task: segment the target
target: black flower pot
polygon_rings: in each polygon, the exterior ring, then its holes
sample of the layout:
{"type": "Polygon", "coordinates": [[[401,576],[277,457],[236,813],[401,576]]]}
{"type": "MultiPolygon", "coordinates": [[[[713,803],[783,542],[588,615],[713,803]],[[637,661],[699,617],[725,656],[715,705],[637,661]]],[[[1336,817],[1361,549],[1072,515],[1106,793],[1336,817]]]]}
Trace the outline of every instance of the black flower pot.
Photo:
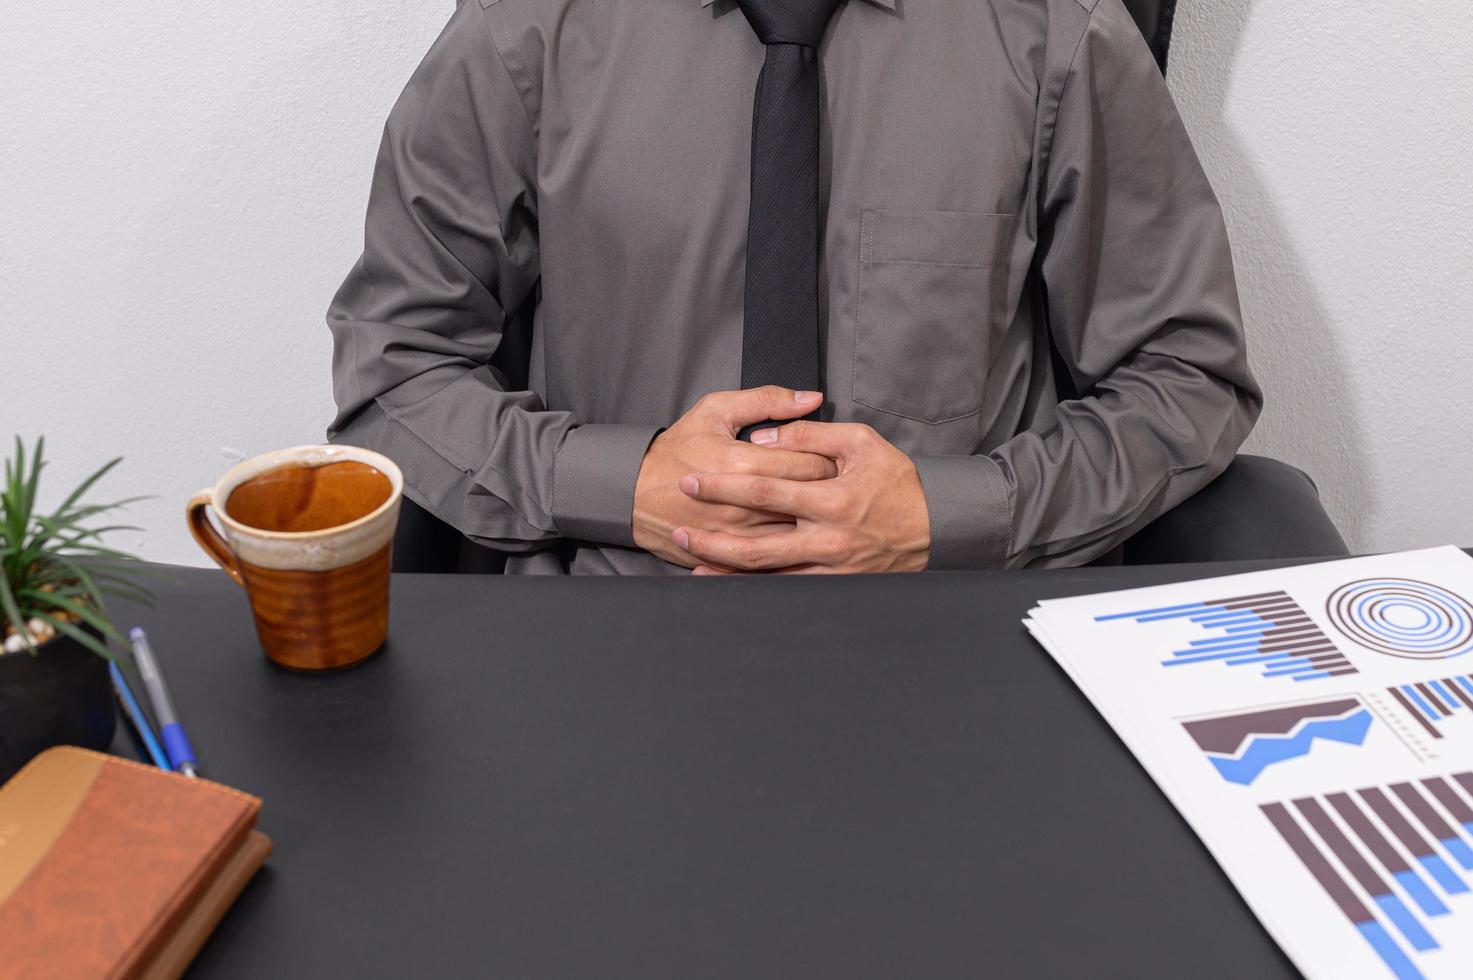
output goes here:
{"type": "Polygon", "coordinates": [[[104,751],[112,741],[116,719],[107,662],[71,637],[59,636],[40,646],[34,655],[28,652],[0,653],[0,782],[10,777],[33,757],[49,747],[66,744],[104,751]]]}

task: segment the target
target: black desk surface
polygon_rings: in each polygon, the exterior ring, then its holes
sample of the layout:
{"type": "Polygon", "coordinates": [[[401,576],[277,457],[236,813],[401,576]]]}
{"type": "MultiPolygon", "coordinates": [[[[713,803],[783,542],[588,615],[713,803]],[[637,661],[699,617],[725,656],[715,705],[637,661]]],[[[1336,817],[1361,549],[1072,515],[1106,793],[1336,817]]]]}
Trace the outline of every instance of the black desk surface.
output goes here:
{"type": "MultiPolygon", "coordinates": [[[[397,576],[389,645],[371,661],[345,672],[307,677],[274,668],[258,650],[243,593],[216,570],[175,569],[154,610],[141,611],[207,775],[264,797],[261,823],[276,851],[198,958],[191,977],[822,978],[1280,977],[1297,975],[1188,827],[1095,712],[1018,622],[1036,599],[1249,570],[1239,565],[853,578],[605,579],[397,576]]],[[[114,750],[137,756],[122,726],[114,750]]]]}

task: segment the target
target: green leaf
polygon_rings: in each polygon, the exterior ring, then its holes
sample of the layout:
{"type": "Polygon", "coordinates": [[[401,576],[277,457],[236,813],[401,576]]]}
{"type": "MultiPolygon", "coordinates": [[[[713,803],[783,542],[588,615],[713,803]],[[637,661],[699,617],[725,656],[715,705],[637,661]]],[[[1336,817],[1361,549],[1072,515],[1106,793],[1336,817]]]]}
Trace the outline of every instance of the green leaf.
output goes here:
{"type": "Polygon", "coordinates": [[[0,494],[0,504],[4,511],[4,528],[8,544],[19,548],[30,519],[30,511],[23,506],[23,490],[25,483],[25,447],[18,434],[15,438],[16,454],[14,462],[7,460],[5,468],[5,485],[0,494]]]}
{"type": "Polygon", "coordinates": [[[44,437],[38,437],[32,460],[29,480],[25,488],[22,507],[22,511],[28,514],[33,511],[39,482],[40,475],[44,467],[43,457],[44,437]]]}
{"type": "Polygon", "coordinates": [[[34,647],[29,638],[29,633],[26,627],[27,619],[23,616],[14,596],[8,580],[0,575],[0,611],[4,612],[6,618],[22,638],[23,643],[29,651],[34,652],[34,647]]]}
{"type": "Polygon", "coordinates": [[[125,579],[130,582],[142,579],[167,582],[174,584],[181,582],[178,574],[159,567],[146,564],[135,558],[131,558],[126,561],[116,561],[100,559],[88,560],[88,567],[99,580],[106,578],[125,579]]]}
{"type": "Polygon", "coordinates": [[[139,531],[143,530],[140,526],[118,524],[77,531],[73,537],[67,540],[83,540],[121,531],[139,531]]]}
{"type": "Polygon", "coordinates": [[[52,557],[66,556],[110,558],[115,561],[124,562],[137,562],[136,558],[130,554],[106,547],[92,544],[73,544],[66,547],[65,551],[56,551],[52,557]]]}
{"type": "Polygon", "coordinates": [[[103,594],[97,583],[86,568],[66,556],[58,555],[54,560],[68,568],[72,575],[88,592],[100,610],[104,609],[103,594]]]}
{"type": "Polygon", "coordinates": [[[103,531],[89,531],[78,526],[80,521],[148,498],[139,496],[107,504],[90,505],[76,509],[71,513],[46,516],[38,515],[34,518],[35,531],[27,543],[28,547],[50,549],[57,547],[67,547],[67,534],[80,538],[103,531]],[[60,539],[60,544],[52,544],[60,539]]]}
{"type": "Polygon", "coordinates": [[[72,492],[56,510],[54,514],[59,515],[66,513],[69,508],[87,492],[94,484],[122,461],[123,457],[119,456],[114,458],[105,464],[82,482],[72,492]]]}
{"type": "Polygon", "coordinates": [[[12,502],[15,506],[20,533],[24,533],[30,515],[35,509],[35,489],[41,481],[41,472],[47,464],[43,461],[46,439],[42,438],[35,440],[35,451],[31,455],[31,469],[25,469],[25,445],[16,437],[15,455],[15,498],[12,502]]]}
{"type": "Polygon", "coordinates": [[[125,643],[106,613],[105,600],[108,595],[143,604],[152,604],[152,594],[137,581],[150,572],[132,555],[102,544],[107,534],[139,529],[125,524],[89,526],[91,519],[147,498],[133,497],[109,503],[84,503],[86,495],[121,462],[121,457],[110,460],[77,484],[53,513],[44,516],[35,512],[42,470],[46,468],[44,436],[37,438],[32,449],[17,434],[13,458],[4,460],[0,497],[0,618],[19,629],[35,617],[104,656],[110,655],[102,639],[125,643]]]}
{"type": "Polygon", "coordinates": [[[98,575],[94,568],[93,574],[104,595],[110,598],[116,598],[149,608],[153,608],[155,597],[150,590],[123,577],[98,575]]]}
{"type": "Polygon", "coordinates": [[[74,525],[78,522],[92,516],[109,511],[120,509],[134,503],[152,499],[149,495],[136,495],[131,497],[123,498],[112,502],[73,507],[67,511],[58,511],[46,517],[37,517],[37,521],[44,520],[59,522],[66,526],[74,525]]]}
{"type": "Polygon", "coordinates": [[[77,617],[81,622],[91,626],[106,637],[126,646],[126,641],[123,635],[106,617],[101,614],[95,605],[79,603],[51,593],[47,602],[54,608],[63,610],[77,617]]]}
{"type": "Polygon", "coordinates": [[[106,660],[115,660],[113,652],[102,642],[90,634],[78,628],[73,624],[41,612],[37,617],[50,625],[60,633],[64,634],[76,640],[106,660]]]}

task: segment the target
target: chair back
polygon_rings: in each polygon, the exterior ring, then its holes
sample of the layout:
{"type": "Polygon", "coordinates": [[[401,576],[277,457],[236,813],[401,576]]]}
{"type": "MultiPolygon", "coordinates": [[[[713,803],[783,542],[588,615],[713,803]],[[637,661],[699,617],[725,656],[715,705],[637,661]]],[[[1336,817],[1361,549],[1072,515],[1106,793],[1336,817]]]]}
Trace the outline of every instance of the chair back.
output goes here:
{"type": "Polygon", "coordinates": [[[1142,32],[1163,74],[1165,73],[1176,4],[1176,0],[1122,0],[1142,32]]]}

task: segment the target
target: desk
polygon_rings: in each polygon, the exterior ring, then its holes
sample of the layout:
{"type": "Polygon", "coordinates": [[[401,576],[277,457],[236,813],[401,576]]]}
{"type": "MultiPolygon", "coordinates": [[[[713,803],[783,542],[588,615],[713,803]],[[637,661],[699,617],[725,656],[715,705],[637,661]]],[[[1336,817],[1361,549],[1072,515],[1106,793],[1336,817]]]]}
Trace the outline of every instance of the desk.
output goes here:
{"type": "MultiPolygon", "coordinates": [[[[298,676],[272,666],[257,649],[244,594],[216,570],[171,569],[155,610],[118,612],[147,625],[207,774],[264,797],[261,825],[277,849],[198,958],[192,977],[262,977],[741,978],[1291,977],[1297,975],[1181,818],[1053,661],[1029,639],[1018,620],[1036,599],[1250,570],[1256,564],[854,578],[604,579],[396,576],[389,646],[371,661],[341,674],[298,676]]],[[[122,728],[115,751],[135,754],[122,728]]]]}

